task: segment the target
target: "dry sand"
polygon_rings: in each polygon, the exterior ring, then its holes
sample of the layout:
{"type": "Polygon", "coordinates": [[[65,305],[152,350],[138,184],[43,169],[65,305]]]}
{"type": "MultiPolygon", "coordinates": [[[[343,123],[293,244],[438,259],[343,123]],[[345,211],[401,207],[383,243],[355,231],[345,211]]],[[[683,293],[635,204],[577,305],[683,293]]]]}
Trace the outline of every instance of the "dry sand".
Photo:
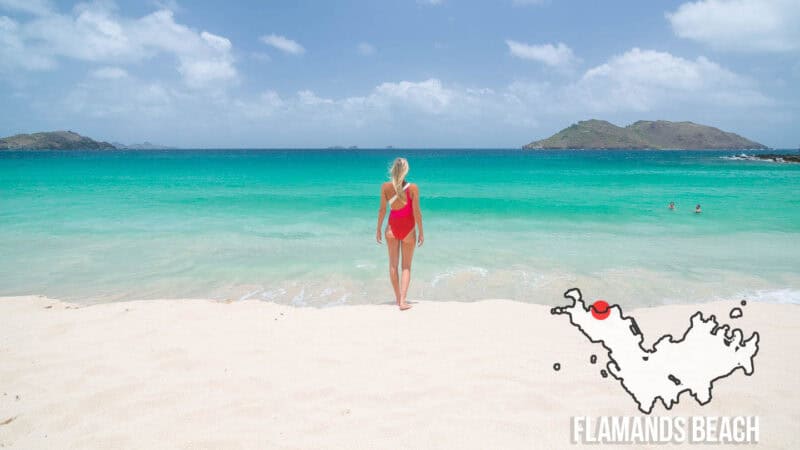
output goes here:
{"type": "MultiPolygon", "coordinates": [[[[81,307],[41,297],[0,298],[0,447],[17,449],[234,448],[417,448],[570,448],[570,416],[638,415],[635,404],[615,380],[598,375],[607,358],[598,344],[591,344],[562,316],[549,315],[549,307],[497,300],[468,303],[422,302],[405,314],[388,305],[348,306],[323,309],[297,308],[255,301],[227,304],[201,300],[166,300],[113,303],[81,307]],[[590,354],[598,354],[598,363],[590,364],[590,354]],[[553,371],[553,363],[560,362],[561,371],[553,371]]],[[[714,312],[723,321],[761,334],[761,348],[755,360],[755,374],[749,378],[740,372],[715,383],[712,403],[702,408],[686,394],[669,413],[659,403],[653,415],[760,415],[762,448],[797,448],[800,443],[800,390],[797,385],[800,342],[800,306],[750,303],[739,320],[727,319],[732,303],[713,303],[694,306],[670,306],[627,311],[635,316],[649,344],[662,333],[683,334],[694,311],[714,312]]]]}

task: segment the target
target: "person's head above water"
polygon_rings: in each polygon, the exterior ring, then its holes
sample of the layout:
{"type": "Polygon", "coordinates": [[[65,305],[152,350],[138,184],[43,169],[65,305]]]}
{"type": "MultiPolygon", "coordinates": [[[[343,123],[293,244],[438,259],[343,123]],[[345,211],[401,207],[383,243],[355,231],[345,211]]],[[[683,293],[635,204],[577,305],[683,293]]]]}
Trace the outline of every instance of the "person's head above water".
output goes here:
{"type": "Polygon", "coordinates": [[[701,212],[701,205],[699,204],[696,205],[696,211],[694,212],[701,212]]]}
{"type": "Polygon", "coordinates": [[[404,180],[409,171],[409,166],[407,160],[401,157],[397,157],[393,162],[389,170],[389,177],[398,195],[402,198],[403,186],[404,180]]]}
{"type": "Polygon", "coordinates": [[[674,201],[671,201],[669,204],[669,209],[673,209],[675,208],[675,204],[674,201]]]}

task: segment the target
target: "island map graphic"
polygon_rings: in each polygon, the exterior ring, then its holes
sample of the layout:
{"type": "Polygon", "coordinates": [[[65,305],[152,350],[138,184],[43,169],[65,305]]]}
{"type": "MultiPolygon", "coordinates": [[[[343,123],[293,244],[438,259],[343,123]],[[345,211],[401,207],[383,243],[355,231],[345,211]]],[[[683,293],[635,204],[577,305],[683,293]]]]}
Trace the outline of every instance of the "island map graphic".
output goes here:
{"type": "MultiPolygon", "coordinates": [[[[580,289],[574,288],[564,292],[564,297],[573,300],[570,305],[551,308],[551,313],[555,315],[566,315],[572,325],[576,327],[593,343],[600,343],[607,352],[608,360],[605,373],[619,381],[622,387],[634,400],[642,413],[650,414],[659,398],[666,409],[671,409],[679,400],[681,393],[688,392],[701,406],[711,402],[714,382],[733,374],[740,369],[746,376],[754,373],[754,360],[759,348],[759,333],[754,331],[746,340],[743,331],[726,324],[720,324],[714,315],[705,318],[700,310],[691,316],[689,326],[680,338],[676,339],[670,334],[662,336],[649,349],[643,346],[644,337],[635,319],[624,315],[619,305],[610,305],[601,299],[588,306],[584,301],[580,289]]],[[[729,317],[736,318],[741,317],[741,308],[736,307],[729,317]]]]}

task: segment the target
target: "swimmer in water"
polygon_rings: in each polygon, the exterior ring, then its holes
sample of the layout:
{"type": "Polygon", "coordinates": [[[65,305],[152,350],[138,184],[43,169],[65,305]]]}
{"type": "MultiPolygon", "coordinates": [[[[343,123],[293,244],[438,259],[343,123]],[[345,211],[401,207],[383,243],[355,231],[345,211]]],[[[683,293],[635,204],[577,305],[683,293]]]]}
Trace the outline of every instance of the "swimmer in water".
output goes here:
{"type": "Polygon", "coordinates": [[[669,210],[675,210],[675,205],[674,201],[671,201],[668,206],[669,210]]]}
{"type": "Polygon", "coordinates": [[[697,214],[702,213],[701,206],[700,204],[697,204],[695,209],[695,213],[697,214]]]}

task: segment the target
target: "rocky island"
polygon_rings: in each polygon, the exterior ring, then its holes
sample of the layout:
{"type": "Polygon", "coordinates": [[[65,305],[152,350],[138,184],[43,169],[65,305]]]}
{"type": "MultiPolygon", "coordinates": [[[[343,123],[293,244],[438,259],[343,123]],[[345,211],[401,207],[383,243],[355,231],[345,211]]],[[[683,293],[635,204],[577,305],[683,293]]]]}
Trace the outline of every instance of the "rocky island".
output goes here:
{"type": "Polygon", "coordinates": [[[62,150],[92,150],[115,149],[115,146],[107,142],[96,141],[90,138],[83,136],[71,131],[56,131],[52,132],[43,132],[28,134],[18,134],[10,137],[0,138],[0,150],[23,150],[55,149],[62,150]]]}
{"type": "Polygon", "coordinates": [[[793,154],[758,154],[750,155],[744,154],[727,157],[726,159],[742,161],[767,161],[779,163],[800,163],[800,152],[793,154]]]}
{"type": "Polygon", "coordinates": [[[800,154],[790,155],[792,154],[763,154],[761,155],[755,155],[756,158],[764,160],[769,160],[775,162],[783,162],[800,163],[800,154]]]}
{"type": "Polygon", "coordinates": [[[592,119],[574,124],[545,139],[528,143],[522,149],[733,149],[737,150],[754,149],[768,149],[764,145],[747,139],[734,133],[723,131],[717,128],[690,122],[650,121],[638,121],[625,127],[620,127],[603,120],[592,119]]]}

